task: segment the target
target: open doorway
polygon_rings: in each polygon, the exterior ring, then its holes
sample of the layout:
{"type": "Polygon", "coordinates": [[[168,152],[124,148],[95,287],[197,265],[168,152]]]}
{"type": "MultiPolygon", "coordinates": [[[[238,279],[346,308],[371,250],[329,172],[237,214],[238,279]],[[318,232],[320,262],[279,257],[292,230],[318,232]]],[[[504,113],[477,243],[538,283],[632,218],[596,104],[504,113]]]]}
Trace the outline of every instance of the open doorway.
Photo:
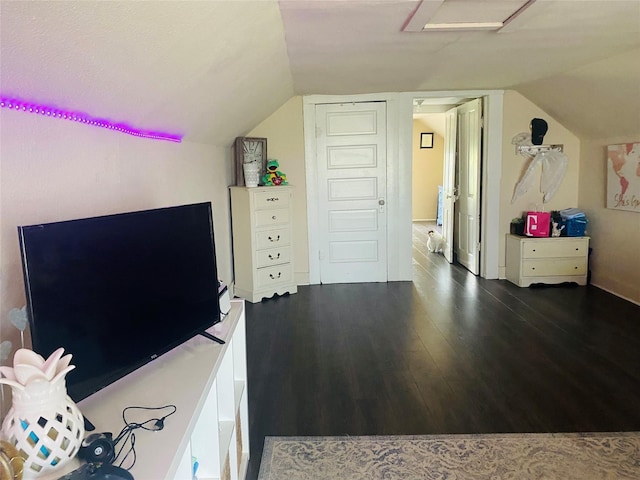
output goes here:
{"type": "Polygon", "coordinates": [[[415,112],[413,116],[412,183],[412,221],[417,222],[426,222],[442,226],[441,196],[444,166],[445,136],[445,113],[415,112]]]}
{"type": "MultiPolygon", "coordinates": [[[[433,107],[422,109],[423,100],[419,99],[414,102],[412,137],[412,241],[415,255],[442,255],[438,241],[442,234],[442,201],[445,141],[445,113],[429,111],[433,107]],[[427,249],[427,244],[437,251],[431,252],[427,249]],[[432,232],[431,237],[431,241],[428,232],[432,232]]],[[[414,258],[414,262],[420,261],[414,258]]]]}
{"type": "Polygon", "coordinates": [[[449,263],[458,262],[474,274],[479,274],[480,236],[480,188],[482,149],[482,99],[466,97],[415,98],[413,102],[412,216],[414,242],[423,241],[425,232],[433,232],[427,239],[439,249],[449,263]]]}

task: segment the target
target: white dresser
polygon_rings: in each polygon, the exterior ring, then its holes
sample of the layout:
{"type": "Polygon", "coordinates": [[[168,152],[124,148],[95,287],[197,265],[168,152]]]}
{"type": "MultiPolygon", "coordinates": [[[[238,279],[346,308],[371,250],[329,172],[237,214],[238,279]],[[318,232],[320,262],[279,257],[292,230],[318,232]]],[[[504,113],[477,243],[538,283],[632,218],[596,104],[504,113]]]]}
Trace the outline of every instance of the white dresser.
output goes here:
{"type": "Polygon", "coordinates": [[[235,276],[235,294],[253,303],[259,302],[266,297],[271,297],[275,294],[296,293],[297,287],[294,277],[292,242],[292,186],[270,186],[268,187],[230,187],[231,197],[233,252],[235,276]]]}
{"type": "Polygon", "coordinates": [[[566,282],[574,282],[580,285],[587,285],[589,237],[547,237],[543,238],[525,237],[509,234],[506,239],[506,279],[519,286],[526,287],[536,283],[555,284],[566,282]]]}

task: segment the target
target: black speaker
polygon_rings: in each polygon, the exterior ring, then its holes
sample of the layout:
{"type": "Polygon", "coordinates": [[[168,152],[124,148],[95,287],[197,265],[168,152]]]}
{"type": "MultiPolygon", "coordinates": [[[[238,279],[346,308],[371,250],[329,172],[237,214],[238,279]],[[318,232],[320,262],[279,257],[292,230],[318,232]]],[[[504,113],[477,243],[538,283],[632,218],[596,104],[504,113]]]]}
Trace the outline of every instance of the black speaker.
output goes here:
{"type": "Polygon", "coordinates": [[[113,443],[112,433],[108,432],[104,433],[93,433],[85,438],[82,443],[78,453],[79,458],[89,462],[111,463],[115,457],[115,447],[113,443]]]}

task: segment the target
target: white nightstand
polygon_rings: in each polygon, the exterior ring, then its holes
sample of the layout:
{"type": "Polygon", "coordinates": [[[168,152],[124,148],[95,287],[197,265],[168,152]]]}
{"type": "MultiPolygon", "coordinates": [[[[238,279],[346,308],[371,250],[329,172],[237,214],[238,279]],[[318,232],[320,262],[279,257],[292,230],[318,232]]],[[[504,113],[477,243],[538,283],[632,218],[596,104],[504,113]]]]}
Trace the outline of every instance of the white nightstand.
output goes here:
{"type": "Polygon", "coordinates": [[[506,279],[521,287],[526,287],[536,283],[555,284],[566,282],[574,282],[580,285],[587,285],[589,237],[547,237],[541,238],[520,236],[509,234],[506,239],[506,279]]]}

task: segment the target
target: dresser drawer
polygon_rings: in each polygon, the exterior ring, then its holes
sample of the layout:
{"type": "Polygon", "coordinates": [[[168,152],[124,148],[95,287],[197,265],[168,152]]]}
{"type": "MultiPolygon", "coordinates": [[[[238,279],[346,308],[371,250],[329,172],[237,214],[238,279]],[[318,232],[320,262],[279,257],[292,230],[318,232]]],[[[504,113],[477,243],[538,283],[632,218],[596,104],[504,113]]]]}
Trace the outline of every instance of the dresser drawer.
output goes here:
{"type": "Polygon", "coordinates": [[[567,276],[584,275],[587,271],[587,260],[584,258],[555,258],[553,259],[536,259],[534,260],[526,259],[522,261],[522,276],[567,276]]]}
{"type": "Polygon", "coordinates": [[[271,286],[284,283],[292,283],[293,277],[292,265],[289,263],[270,267],[261,268],[257,270],[257,289],[269,288],[271,286]]]}
{"type": "Polygon", "coordinates": [[[287,263],[291,261],[290,247],[286,246],[284,247],[265,250],[258,250],[256,253],[256,267],[259,268],[287,263]]]}
{"type": "Polygon", "coordinates": [[[290,245],[290,231],[288,227],[268,230],[256,232],[256,247],[258,250],[275,248],[282,246],[290,245]]]}
{"type": "Polygon", "coordinates": [[[522,258],[538,258],[561,257],[585,257],[588,252],[588,240],[563,239],[554,239],[538,241],[523,241],[522,258]]]}
{"type": "Polygon", "coordinates": [[[269,189],[269,191],[260,191],[253,194],[255,209],[258,210],[263,209],[284,208],[288,208],[290,200],[290,193],[287,191],[278,191],[278,187],[273,187],[273,189],[269,189]]]}
{"type": "Polygon", "coordinates": [[[274,225],[283,225],[288,224],[290,220],[289,211],[288,209],[272,209],[266,210],[256,211],[254,215],[256,227],[266,227],[274,225]]]}

